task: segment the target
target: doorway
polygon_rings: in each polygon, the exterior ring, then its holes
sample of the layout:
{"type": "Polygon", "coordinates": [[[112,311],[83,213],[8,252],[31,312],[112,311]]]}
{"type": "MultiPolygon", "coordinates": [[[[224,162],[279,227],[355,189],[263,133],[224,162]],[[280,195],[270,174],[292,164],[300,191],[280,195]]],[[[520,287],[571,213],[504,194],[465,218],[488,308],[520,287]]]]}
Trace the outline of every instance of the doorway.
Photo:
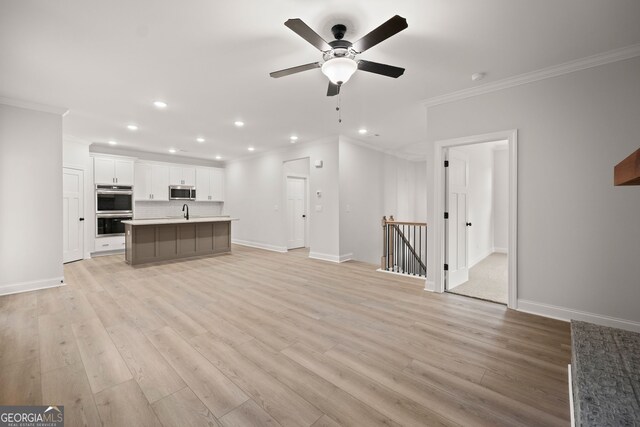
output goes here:
{"type": "MultiPolygon", "coordinates": [[[[438,292],[451,292],[504,303],[510,308],[517,309],[517,130],[505,131],[441,141],[436,141],[434,153],[434,180],[435,210],[437,220],[433,221],[434,251],[435,268],[431,290],[438,292]],[[477,169],[471,169],[473,160],[470,152],[481,150],[482,144],[491,147],[491,157],[499,147],[502,161],[507,164],[502,177],[488,176],[478,182],[477,169]],[[505,231],[498,242],[495,228],[497,209],[492,201],[478,211],[478,187],[487,186],[492,180],[499,181],[506,199],[501,206],[500,230],[505,231]],[[479,288],[493,282],[502,287],[502,294],[497,297],[493,294],[477,295],[464,288],[479,288]],[[481,285],[473,287],[473,282],[481,285]],[[480,232],[483,225],[485,232],[480,232]]],[[[485,187],[483,191],[493,191],[485,187]]]]}
{"type": "Polygon", "coordinates": [[[63,168],[63,262],[66,263],[83,259],[84,255],[84,173],[82,170],[70,168],[63,168]]]}
{"type": "Polygon", "coordinates": [[[507,304],[508,296],[507,267],[508,208],[508,140],[445,148],[445,157],[449,164],[445,168],[445,210],[447,214],[445,234],[446,258],[448,269],[445,274],[445,285],[448,292],[503,304],[507,304]]]}
{"type": "Polygon", "coordinates": [[[287,175],[286,180],[286,206],[287,228],[287,249],[305,248],[307,245],[307,211],[306,207],[307,193],[307,177],[287,175]]]}

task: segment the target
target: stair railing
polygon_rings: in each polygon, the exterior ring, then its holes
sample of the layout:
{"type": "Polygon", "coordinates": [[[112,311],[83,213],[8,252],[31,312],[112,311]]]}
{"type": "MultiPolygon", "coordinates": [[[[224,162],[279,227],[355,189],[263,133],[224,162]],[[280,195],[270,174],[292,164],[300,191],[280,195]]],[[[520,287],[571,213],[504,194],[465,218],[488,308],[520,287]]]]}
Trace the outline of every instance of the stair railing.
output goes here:
{"type": "Polygon", "coordinates": [[[383,236],[383,254],[381,258],[381,268],[382,270],[414,276],[426,277],[426,251],[427,223],[415,222],[396,221],[391,214],[388,220],[385,215],[382,220],[383,236]]]}

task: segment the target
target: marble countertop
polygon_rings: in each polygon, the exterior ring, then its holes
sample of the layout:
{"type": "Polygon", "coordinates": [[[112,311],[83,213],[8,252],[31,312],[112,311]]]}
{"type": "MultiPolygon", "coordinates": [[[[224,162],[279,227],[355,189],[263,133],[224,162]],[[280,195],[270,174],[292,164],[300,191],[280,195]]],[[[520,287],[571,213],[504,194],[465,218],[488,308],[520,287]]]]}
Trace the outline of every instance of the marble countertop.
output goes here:
{"type": "Polygon", "coordinates": [[[239,218],[233,218],[226,216],[216,216],[214,217],[192,217],[188,220],[182,217],[174,218],[166,218],[144,219],[140,219],[126,220],[121,222],[124,224],[128,224],[136,226],[139,225],[150,225],[173,224],[213,222],[222,222],[235,221],[239,218]]]}

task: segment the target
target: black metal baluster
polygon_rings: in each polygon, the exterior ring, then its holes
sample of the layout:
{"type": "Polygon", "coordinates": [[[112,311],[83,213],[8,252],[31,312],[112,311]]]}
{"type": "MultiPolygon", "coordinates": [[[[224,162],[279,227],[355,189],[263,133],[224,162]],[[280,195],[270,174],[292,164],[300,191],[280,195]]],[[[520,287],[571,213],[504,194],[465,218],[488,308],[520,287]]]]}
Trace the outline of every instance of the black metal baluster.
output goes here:
{"type": "MultiPolygon", "coordinates": [[[[419,235],[418,239],[419,243],[419,254],[421,262],[422,260],[422,226],[420,226],[418,227],[419,231],[419,235]]],[[[421,264],[420,266],[419,275],[421,276],[422,271],[421,264]]]]}
{"type": "MultiPolygon", "coordinates": [[[[412,256],[413,257],[409,258],[411,261],[411,265],[409,268],[409,274],[415,274],[415,267],[416,257],[412,256]]],[[[413,248],[413,241],[411,237],[411,229],[415,230],[415,226],[411,225],[409,227],[409,248],[413,248]]]]}

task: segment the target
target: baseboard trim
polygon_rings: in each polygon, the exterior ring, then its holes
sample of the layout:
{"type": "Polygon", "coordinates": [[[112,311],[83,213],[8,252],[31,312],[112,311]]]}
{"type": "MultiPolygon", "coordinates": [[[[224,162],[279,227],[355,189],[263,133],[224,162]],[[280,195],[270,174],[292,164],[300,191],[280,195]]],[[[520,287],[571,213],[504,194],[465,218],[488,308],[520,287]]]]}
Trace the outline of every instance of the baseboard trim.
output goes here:
{"type": "Polygon", "coordinates": [[[352,259],[353,254],[334,255],[315,252],[309,252],[309,258],[326,261],[337,263],[345,262],[352,259]]]}
{"type": "Polygon", "coordinates": [[[273,245],[257,242],[232,239],[232,244],[236,244],[238,245],[261,249],[282,253],[286,253],[288,251],[286,247],[273,245]]]}
{"type": "Polygon", "coordinates": [[[508,253],[508,249],[506,248],[498,247],[494,247],[493,250],[494,253],[499,253],[506,254],[508,253]]]}
{"type": "Polygon", "coordinates": [[[43,289],[63,286],[67,285],[64,282],[64,277],[57,277],[48,279],[6,285],[0,286],[0,295],[7,295],[38,290],[43,289]]]}
{"type": "Polygon", "coordinates": [[[376,271],[388,274],[390,274],[402,277],[411,279],[415,279],[424,280],[424,277],[420,276],[406,275],[405,274],[392,271],[389,271],[381,269],[377,269],[376,271]]]}
{"type": "Polygon", "coordinates": [[[436,292],[435,289],[435,282],[433,281],[426,280],[425,282],[425,286],[424,290],[427,291],[432,292],[436,292]]]}
{"type": "Polygon", "coordinates": [[[124,254],[126,250],[122,249],[116,249],[112,250],[94,252],[90,253],[90,258],[93,258],[97,257],[114,255],[119,254],[124,254]]]}
{"type": "Polygon", "coordinates": [[[529,313],[557,319],[565,321],[576,320],[590,322],[595,324],[623,329],[636,332],[640,332],[640,322],[632,321],[603,315],[576,310],[563,307],[530,301],[526,300],[518,299],[517,310],[529,313]]]}
{"type": "Polygon", "coordinates": [[[348,254],[343,254],[339,256],[339,261],[340,263],[352,260],[353,258],[353,253],[346,253],[348,254]]]}

